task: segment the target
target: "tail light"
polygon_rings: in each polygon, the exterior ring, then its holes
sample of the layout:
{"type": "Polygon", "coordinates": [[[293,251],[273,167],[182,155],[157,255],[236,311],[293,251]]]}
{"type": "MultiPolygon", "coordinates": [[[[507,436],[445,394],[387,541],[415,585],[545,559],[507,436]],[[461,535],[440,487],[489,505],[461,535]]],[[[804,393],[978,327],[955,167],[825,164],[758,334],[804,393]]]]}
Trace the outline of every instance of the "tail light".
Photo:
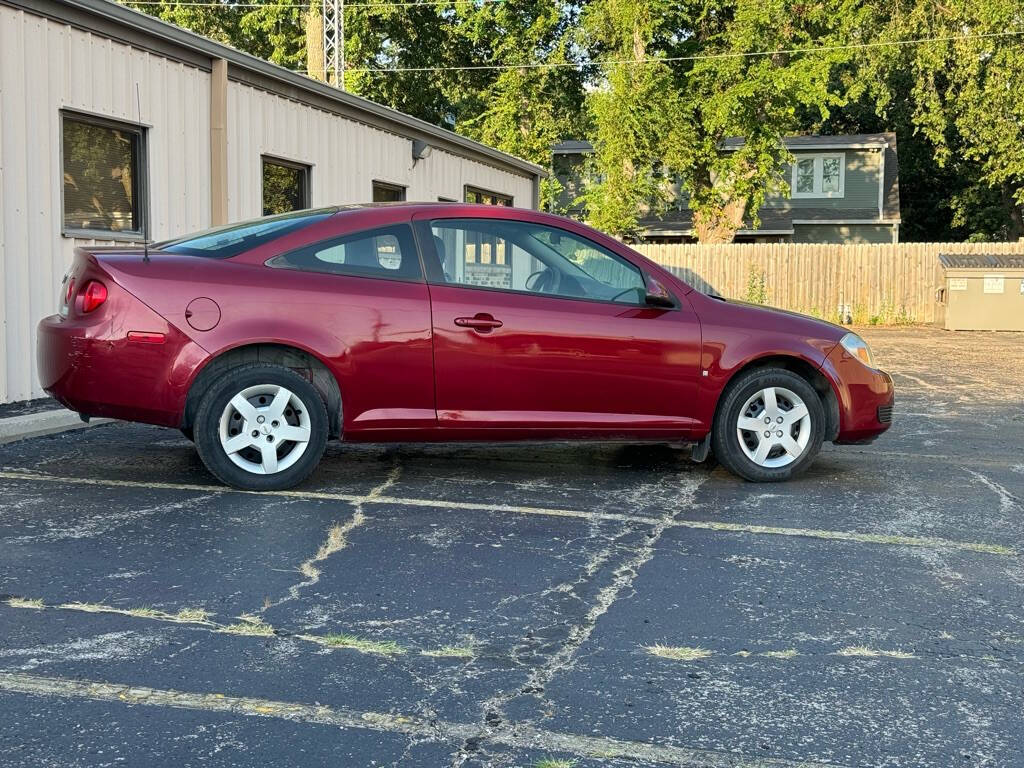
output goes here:
{"type": "Polygon", "coordinates": [[[69,305],[74,292],[75,281],[73,277],[67,281],[66,292],[64,298],[64,304],[69,305]]]}
{"type": "Polygon", "coordinates": [[[93,311],[103,304],[107,298],[107,289],[102,283],[91,279],[80,293],[82,300],[81,309],[83,313],[88,313],[93,311]]]}

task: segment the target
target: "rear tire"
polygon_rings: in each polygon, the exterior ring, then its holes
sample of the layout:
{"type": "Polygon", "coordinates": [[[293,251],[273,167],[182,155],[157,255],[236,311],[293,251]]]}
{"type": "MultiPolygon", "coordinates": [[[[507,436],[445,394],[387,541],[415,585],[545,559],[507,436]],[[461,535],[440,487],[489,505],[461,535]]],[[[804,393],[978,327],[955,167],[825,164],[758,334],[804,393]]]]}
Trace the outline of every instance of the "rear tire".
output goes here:
{"type": "Polygon", "coordinates": [[[826,425],[824,409],[818,394],[808,382],[797,374],[782,368],[768,367],[753,369],[741,374],[727,387],[718,406],[712,432],[712,449],[717,459],[735,475],[752,482],[775,482],[787,480],[805,471],[819,453],[826,425]]]}
{"type": "Polygon", "coordinates": [[[197,451],[209,471],[225,484],[241,490],[264,491],[287,489],[299,484],[313,472],[323,454],[328,434],[328,420],[324,401],[312,384],[289,368],[275,365],[255,363],[228,369],[214,382],[201,399],[193,426],[197,451]]]}

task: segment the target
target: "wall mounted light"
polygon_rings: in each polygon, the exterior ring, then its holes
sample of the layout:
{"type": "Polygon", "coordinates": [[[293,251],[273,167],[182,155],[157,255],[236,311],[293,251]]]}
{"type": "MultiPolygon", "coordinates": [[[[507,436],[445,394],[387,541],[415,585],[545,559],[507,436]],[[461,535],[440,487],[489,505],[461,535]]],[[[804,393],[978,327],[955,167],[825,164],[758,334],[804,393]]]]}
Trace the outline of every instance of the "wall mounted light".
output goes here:
{"type": "Polygon", "coordinates": [[[432,153],[432,147],[425,140],[415,139],[412,142],[412,149],[413,167],[420,160],[427,158],[432,153]]]}

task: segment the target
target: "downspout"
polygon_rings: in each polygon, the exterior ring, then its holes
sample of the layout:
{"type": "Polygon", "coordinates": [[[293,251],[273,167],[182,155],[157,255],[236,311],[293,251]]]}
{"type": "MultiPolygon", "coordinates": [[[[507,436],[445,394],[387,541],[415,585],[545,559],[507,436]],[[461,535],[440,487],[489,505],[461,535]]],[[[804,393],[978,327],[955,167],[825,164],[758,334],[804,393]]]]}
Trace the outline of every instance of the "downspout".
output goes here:
{"type": "Polygon", "coordinates": [[[228,162],[227,145],[228,61],[222,58],[216,58],[211,60],[210,91],[210,164],[211,226],[220,226],[228,223],[228,162]]]}

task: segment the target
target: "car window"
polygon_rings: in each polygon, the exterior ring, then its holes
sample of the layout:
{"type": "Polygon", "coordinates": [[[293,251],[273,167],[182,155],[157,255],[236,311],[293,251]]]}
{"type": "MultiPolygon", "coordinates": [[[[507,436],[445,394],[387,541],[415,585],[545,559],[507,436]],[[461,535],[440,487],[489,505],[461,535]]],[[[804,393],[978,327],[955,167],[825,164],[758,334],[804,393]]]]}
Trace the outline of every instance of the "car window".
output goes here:
{"type": "Polygon", "coordinates": [[[646,291],[643,275],[636,267],[592,241],[557,228],[532,223],[492,219],[432,220],[431,230],[435,247],[443,270],[445,282],[469,286],[642,305],[646,291]]]}
{"type": "Polygon", "coordinates": [[[212,258],[229,258],[325,219],[337,212],[336,207],[295,212],[261,218],[203,231],[178,239],[155,244],[153,248],[160,251],[212,258]]]}
{"type": "Polygon", "coordinates": [[[397,226],[358,233],[310,245],[276,257],[267,262],[269,266],[318,272],[398,279],[420,279],[421,273],[417,252],[408,226],[397,226]]]}

